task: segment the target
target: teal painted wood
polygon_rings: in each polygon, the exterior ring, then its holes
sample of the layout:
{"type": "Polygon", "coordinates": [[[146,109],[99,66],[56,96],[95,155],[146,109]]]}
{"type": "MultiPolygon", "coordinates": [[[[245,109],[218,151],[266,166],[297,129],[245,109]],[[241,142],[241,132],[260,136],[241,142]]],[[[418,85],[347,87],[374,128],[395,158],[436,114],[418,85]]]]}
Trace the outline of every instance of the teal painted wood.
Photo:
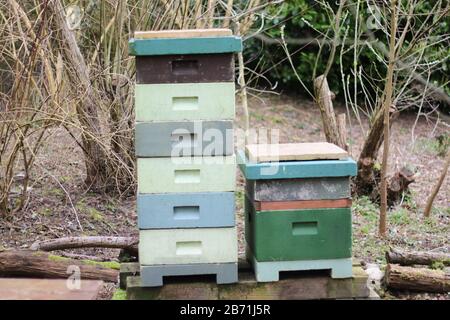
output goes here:
{"type": "Polygon", "coordinates": [[[233,192],[209,192],[207,193],[184,193],[162,194],[138,194],[137,201],[138,227],[142,229],[190,228],[227,227],[233,227],[235,224],[235,197],[233,192]]]}
{"type": "Polygon", "coordinates": [[[232,155],[234,151],[233,121],[226,121],[205,121],[161,122],[141,122],[136,124],[135,131],[135,148],[137,157],[158,157],[201,156],[215,156],[232,155]]]}
{"type": "Polygon", "coordinates": [[[348,258],[352,256],[351,208],[289,210],[285,211],[256,211],[246,196],[245,205],[245,235],[247,243],[258,261],[286,261],[332,259],[348,258]]]}
{"type": "Polygon", "coordinates": [[[246,180],[246,192],[250,199],[257,201],[284,201],[307,200],[326,200],[350,198],[351,197],[349,176],[343,177],[332,177],[314,178],[292,179],[258,180],[246,180]]]}
{"type": "Polygon", "coordinates": [[[290,261],[269,261],[261,262],[256,260],[249,248],[246,251],[247,260],[252,264],[257,282],[274,282],[279,281],[279,272],[292,271],[321,270],[331,270],[331,278],[335,279],[352,278],[352,258],[334,259],[308,260],[290,261]]]}
{"type": "Polygon", "coordinates": [[[232,120],[235,116],[235,86],[234,82],[217,82],[215,83],[190,83],[168,84],[137,84],[135,87],[135,96],[136,122],[165,121],[176,121],[217,120],[232,120]]]}
{"type": "Polygon", "coordinates": [[[137,158],[138,192],[143,194],[150,193],[217,192],[231,192],[235,190],[236,169],[235,162],[235,156],[197,157],[159,158],[137,158]]]}
{"type": "Polygon", "coordinates": [[[162,229],[140,230],[139,235],[139,261],[141,266],[152,265],[185,264],[216,263],[236,263],[238,246],[236,227],[230,228],[209,228],[187,229],[162,229]]]}
{"type": "Polygon", "coordinates": [[[163,285],[163,277],[172,276],[208,275],[216,275],[216,284],[229,284],[238,282],[238,268],[237,263],[212,263],[210,264],[195,264],[173,265],[165,265],[143,266],[140,269],[141,286],[146,287],[155,287],[163,285]]]}
{"type": "Polygon", "coordinates": [[[225,37],[185,38],[142,39],[130,39],[129,44],[129,54],[133,56],[169,55],[196,54],[208,54],[219,53],[242,52],[242,41],[240,37],[234,36],[229,36],[225,37]]]}
{"type": "Polygon", "coordinates": [[[291,161],[268,163],[250,163],[242,150],[237,151],[237,162],[244,176],[248,180],[259,180],[282,179],[305,178],[332,177],[355,176],[357,172],[357,167],[356,163],[353,159],[349,158],[345,160],[330,160],[308,161],[291,161]]]}

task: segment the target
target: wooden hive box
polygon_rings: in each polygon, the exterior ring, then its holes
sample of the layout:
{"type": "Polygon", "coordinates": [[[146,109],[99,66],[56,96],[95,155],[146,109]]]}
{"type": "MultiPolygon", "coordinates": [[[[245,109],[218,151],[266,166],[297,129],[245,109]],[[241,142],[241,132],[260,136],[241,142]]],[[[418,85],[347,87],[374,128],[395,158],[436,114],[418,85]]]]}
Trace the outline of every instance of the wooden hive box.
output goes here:
{"type": "Polygon", "coordinates": [[[235,227],[229,228],[209,228],[187,229],[166,229],[140,230],[139,253],[139,261],[142,266],[179,264],[237,263],[237,236],[235,227]]]}
{"type": "Polygon", "coordinates": [[[352,254],[351,208],[343,208],[311,209],[276,211],[256,211],[248,197],[245,202],[246,207],[245,234],[246,240],[257,261],[285,261],[329,259],[350,258],[352,254]]]}
{"type": "Polygon", "coordinates": [[[137,158],[138,192],[142,194],[152,193],[217,192],[230,192],[235,190],[236,169],[234,156],[218,157],[191,157],[169,158],[137,158]]]}
{"type": "Polygon", "coordinates": [[[196,121],[194,122],[153,122],[137,123],[135,131],[135,145],[137,157],[178,157],[183,156],[187,157],[198,156],[228,156],[234,154],[234,150],[233,121],[196,121]]]}
{"type": "Polygon", "coordinates": [[[235,197],[234,192],[209,192],[207,193],[174,193],[152,194],[138,194],[137,199],[137,203],[138,225],[140,230],[149,229],[186,228],[225,227],[233,227],[235,224],[235,197]]]}

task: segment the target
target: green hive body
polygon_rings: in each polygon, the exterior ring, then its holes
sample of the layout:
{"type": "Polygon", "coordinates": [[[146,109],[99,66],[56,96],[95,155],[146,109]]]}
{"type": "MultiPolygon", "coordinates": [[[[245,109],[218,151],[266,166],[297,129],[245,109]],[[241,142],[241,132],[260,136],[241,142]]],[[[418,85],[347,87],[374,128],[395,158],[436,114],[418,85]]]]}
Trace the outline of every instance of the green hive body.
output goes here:
{"type": "Polygon", "coordinates": [[[275,146],[274,150],[284,149],[284,155],[260,145],[247,146],[247,153],[251,154],[253,159],[259,159],[258,150],[269,151],[264,160],[249,161],[244,151],[238,151],[238,162],[246,180],[245,215],[245,237],[247,244],[247,258],[253,266],[257,281],[262,282],[279,281],[279,272],[286,271],[313,270],[330,270],[332,278],[347,278],[352,276],[352,226],[349,177],[356,174],[356,163],[346,156],[345,151],[333,145],[320,143],[321,151],[312,153],[310,148],[318,150],[318,144],[288,144],[275,146]],[[291,160],[283,161],[275,161],[281,156],[291,160]],[[255,208],[272,208],[269,210],[260,210],[255,208]]]}
{"type": "Polygon", "coordinates": [[[352,245],[351,232],[351,208],[278,211],[255,211],[249,200],[246,198],[246,213],[245,228],[246,240],[252,251],[257,261],[281,261],[327,259],[350,258],[352,245]]]}

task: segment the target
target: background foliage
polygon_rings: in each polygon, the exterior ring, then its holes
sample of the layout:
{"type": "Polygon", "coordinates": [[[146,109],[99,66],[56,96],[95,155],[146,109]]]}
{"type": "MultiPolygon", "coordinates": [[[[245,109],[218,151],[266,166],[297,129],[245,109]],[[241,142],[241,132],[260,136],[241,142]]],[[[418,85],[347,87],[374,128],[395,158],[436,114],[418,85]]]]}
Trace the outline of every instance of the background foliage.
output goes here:
{"type": "MultiPolygon", "coordinates": [[[[268,8],[265,15],[260,15],[258,23],[263,26],[264,34],[259,37],[252,38],[247,43],[247,53],[249,61],[253,61],[252,67],[258,66],[265,71],[265,75],[272,83],[276,83],[283,88],[305,93],[299,85],[293,70],[286,60],[286,54],[281,45],[272,39],[281,39],[283,29],[287,45],[297,72],[311,90],[314,71],[317,67],[316,75],[320,75],[324,71],[329,54],[333,36],[331,23],[333,19],[329,12],[336,11],[339,2],[328,1],[324,4],[314,0],[288,0],[283,4],[268,8]],[[317,39],[326,39],[321,50],[317,39]]],[[[356,33],[360,33],[368,26],[376,27],[372,31],[378,40],[387,46],[387,39],[377,28],[375,17],[374,1],[361,1],[359,11],[359,21],[365,22],[356,31],[355,20],[356,1],[348,1],[346,7],[347,12],[352,14],[344,15],[343,25],[340,31],[340,38],[346,38],[345,47],[341,58],[339,52],[343,48],[339,46],[331,71],[328,76],[328,81],[332,90],[342,97],[343,92],[342,88],[341,67],[343,73],[347,75],[353,73],[354,63],[352,42],[356,33]]],[[[445,87],[446,92],[450,94],[450,88],[448,84],[450,80],[450,48],[448,39],[438,44],[431,46],[425,50],[424,60],[429,63],[439,61],[440,67],[433,70],[430,79],[434,84],[445,87]]],[[[378,56],[382,56],[380,50],[370,44],[369,40],[361,34],[361,41],[369,41],[367,45],[361,47],[356,65],[358,69],[363,66],[366,77],[371,79],[382,78],[386,71],[386,67],[378,56]]],[[[435,2],[420,1],[415,11],[416,19],[414,30],[419,30],[423,23],[432,24],[435,17],[425,21],[435,2]]],[[[434,26],[429,34],[431,38],[448,34],[450,29],[450,16],[448,15],[434,26]]],[[[410,32],[406,37],[406,44],[413,37],[410,32]]],[[[350,87],[354,78],[350,77],[350,87]]],[[[401,26],[406,21],[399,21],[401,26]]],[[[383,83],[375,83],[378,87],[383,83]]],[[[417,46],[425,45],[419,42],[417,46]]],[[[443,0],[442,7],[446,4],[443,0]]]]}

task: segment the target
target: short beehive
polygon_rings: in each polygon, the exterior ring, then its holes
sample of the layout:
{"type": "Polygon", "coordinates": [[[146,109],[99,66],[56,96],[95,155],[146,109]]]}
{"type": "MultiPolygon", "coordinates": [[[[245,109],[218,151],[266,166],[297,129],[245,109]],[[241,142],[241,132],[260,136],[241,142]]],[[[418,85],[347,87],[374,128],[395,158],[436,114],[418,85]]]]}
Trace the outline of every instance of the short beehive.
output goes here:
{"type": "Polygon", "coordinates": [[[352,250],[350,177],[356,175],[356,163],[348,157],[347,152],[330,143],[301,143],[297,144],[263,145],[250,145],[238,153],[238,163],[246,179],[245,214],[245,235],[247,246],[247,256],[253,264],[257,280],[262,282],[278,280],[280,271],[329,269],[333,278],[351,277],[352,271],[351,257],[352,250]]]}

